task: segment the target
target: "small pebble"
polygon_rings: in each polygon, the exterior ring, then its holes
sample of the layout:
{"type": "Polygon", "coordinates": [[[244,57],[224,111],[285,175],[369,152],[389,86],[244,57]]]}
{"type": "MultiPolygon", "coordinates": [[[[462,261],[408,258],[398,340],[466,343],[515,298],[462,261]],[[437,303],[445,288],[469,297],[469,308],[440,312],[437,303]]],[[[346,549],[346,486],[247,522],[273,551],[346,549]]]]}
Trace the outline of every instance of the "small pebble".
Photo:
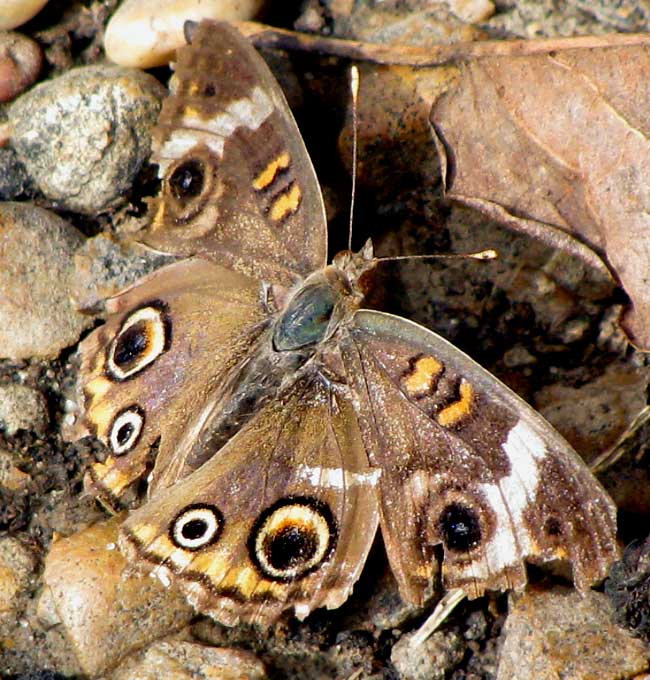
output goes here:
{"type": "Polygon", "coordinates": [[[30,187],[30,180],[25,168],[18,158],[14,150],[9,147],[0,148],[0,201],[7,201],[16,199],[30,187]]]}
{"type": "Polygon", "coordinates": [[[73,306],[70,298],[74,251],[83,243],[83,236],[73,227],[51,212],[26,203],[0,202],[0,328],[0,356],[17,360],[31,357],[54,358],[65,348],[75,343],[84,329],[92,325],[92,319],[78,312],[73,306]]]}
{"type": "Polygon", "coordinates": [[[0,487],[12,491],[19,491],[25,488],[31,479],[30,475],[18,469],[13,463],[13,459],[10,452],[0,449],[0,487]]]}
{"type": "Polygon", "coordinates": [[[47,426],[48,420],[47,404],[42,394],[36,390],[26,386],[13,384],[0,385],[0,428],[3,428],[8,436],[13,436],[20,430],[39,432],[44,432],[47,426]]]}
{"type": "Polygon", "coordinates": [[[14,98],[35,81],[42,67],[43,56],[40,47],[33,41],[27,37],[11,31],[0,31],[0,102],[5,102],[14,98]]]}
{"type": "Polygon", "coordinates": [[[593,590],[582,594],[572,589],[558,586],[548,591],[536,591],[531,589],[522,596],[511,597],[512,605],[502,634],[505,638],[501,650],[496,680],[558,680],[584,680],[589,677],[604,680],[618,680],[631,677],[649,668],[645,645],[612,621],[612,611],[606,596],[593,590]]]}
{"type": "Polygon", "coordinates": [[[199,21],[203,19],[210,19],[227,21],[250,20],[258,13],[263,4],[263,0],[126,0],[113,15],[106,29],[104,41],[105,52],[109,59],[121,65],[145,69],[169,63],[173,58],[175,50],[186,43],[183,31],[183,26],[186,20],[199,21]]]}
{"type": "Polygon", "coordinates": [[[23,605],[19,598],[20,594],[25,592],[35,574],[37,559],[33,552],[24,546],[21,542],[14,538],[6,536],[0,539],[0,623],[6,616],[8,621],[15,620],[17,606],[23,605]]]}
{"type": "Polygon", "coordinates": [[[150,646],[140,658],[131,660],[125,663],[112,674],[111,680],[157,680],[161,678],[172,678],[176,680],[203,680],[207,678],[214,680],[264,680],[268,677],[262,663],[250,652],[242,649],[216,648],[190,642],[173,640],[157,642],[150,646]]]}
{"type": "Polygon", "coordinates": [[[131,653],[163,635],[170,634],[185,626],[194,615],[184,597],[172,590],[165,588],[150,576],[140,576],[128,570],[126,560],[115,547],[118,528],[124,517],[116,517],[106,522],[98,523],[67,538],[62,538],[54,542],[46,559],[43,579],[45,586],[38,604],[39,619],[46,625],[60,624],[66,635],[84,673],[93,677],[99,676],[131,653]]]}
{"type": "Polygon", "coordinates": [[[75,283],[73,297],[75,305],[80,309],[89,310],[96,309],[101,302],[117,293],[152,271],[173,259],[150,250],[137,243],[120,243],[108,235],[101,234],[87,240],[75,255],[75,283]]]}
{"type": "Polygon", "coordinates": [[[478,23],[486,21],[495,13],[495,4],[489,0],[446,0],[451,11],[459,18],[468,23],[478,23]]]}
{"type": "Polygon", "coordinates": [[[462,661],[465,654],[465,646],[461,637],[455,632],[436,631],[420,646],[416,647],[411,643],[412,633],[404,635],[394,646],[391,653],[391,661],[397,670],[402,680],[442,680],[450,675],[451,671],[462,661]]]}
{"type": "Polygon", "coordinates": [[[0,30],[13,29],[23,24],[36,15],[46,4],[48,0],[0,0],[0,30]]]}
{"type": "Polygon", "coordinates": [[[70,210],[92,215],[123,203],[135,176],[150,153],[150,131],[156,120],[166,90],[154,77],[137,70],[112,66],[98,65],[74,69],[55,79],[40,84],[16,100],[9,109],[9,121],[12,127],[11,142],[32,179],[44,194],[70,210]]]}

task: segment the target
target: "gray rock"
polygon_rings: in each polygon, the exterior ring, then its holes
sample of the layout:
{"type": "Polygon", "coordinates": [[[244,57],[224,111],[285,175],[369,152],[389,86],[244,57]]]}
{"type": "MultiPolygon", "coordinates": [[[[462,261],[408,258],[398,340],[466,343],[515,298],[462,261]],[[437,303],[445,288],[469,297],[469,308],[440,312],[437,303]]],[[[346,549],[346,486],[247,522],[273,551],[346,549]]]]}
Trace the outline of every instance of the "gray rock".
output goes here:
{"type": "Polygon", "coordinates": [[[75,255],[75,283],[73,297],[75,305],[80,309],[89,310],[97,308],[103,300],[112,296],[162,265],[171,262],[174,258],[154,252],[135,242],[118,242],[109,235],[101,234],[87,240],[75,255]]]}
{"type": "Polygon", "coordinates": [[[111,675],[111,680],[156,680],[160,678],[172,678],[176,680],[200,680],[207,678],[214,680],[264,680],[268,677],[262,663],[249,651],[240,649],[216,648],[179,640],[157,642],[152,644],[140,658],[127,661],[111,675]]]}
{"type": "Polygon", "coordinates": [[[11,200],[17,197],[29,187],[30,183],[29,177],[23,165],[18,159],[14,150],[10,148],[0,148],[0,201],[11,200]]]}
{"type": "Polygon", "coordinates": [[[54,214],[33,205],[7,202],[0,204],[0,357],[19,359],[32,357],[53,358],[64,348],[75,343],[83,330],[92,324],[92,319],[78,312],[70,300],[71,277],[73,265],[73,253],[83,242],[83,237],[76,229],[54,214]]]}
{"type": "Polygon", "coordinates": [[[150,130],[157,117],[165,89],[155,78],[138,70],[102,65],[75,69],[56,79],[40,84],[22,96],[9,109],[9,121],[12,126],[12,144],[34,181],[45,195],[69,209],[86,214],[92,214],[119,204],[130,187],[137,172],[150,152],[150,130]]]}
{"type": "Polygon", "coordinates": [[[6,489],[12,491],[19,491],[26,488],[30,480],[30,475],[22,471],[15,466],[12,454],[8,451],[0,449],[0,488],[6,489]]]}
{"type": "Polygon", "coordinates": [[[465,652],[465,645],[462,637],[452,631],[446,632],[436,630],[425,642],[418,646],[414,646],[411,641],[414,634],[406,634],[394,645],[391,655],[391,661],[403,680],[443,680],[463,659],[465,652]]]}
{"type": "Polygon", "coordinates": [[[635,676],[648,668],[647,651],[643,643],[612,622],[612,611],[606,596],[594,591],[581,594],[570,588],[556,587],[552,590],[542,592],[530,590],[520,597],[511,597],[511,610],[503,630],[504,639],[496,680],[558,680],[586,680],[592,678],[603,680],[618,680],[635,676]]]}
{"type": "Polygon", "coordinates": [[[37,432],[44,432],[48,422],[47,404],[42,394],[36,390],[22,385],[10,384],[8,385],[0,385],[0,427],[4,429],[8,436],[12,436],[20,430],[25,430],[37,432]]]}
{"type": "Polygon", "coordinates": [[[17,611],[25,606],[26,592],[30,583],[36,576],[37,558],[33,550],[27,547],[13,537],[6,536],[0,539],[0,624],[7,622],[12,624],[15,620],[17,611]]]}

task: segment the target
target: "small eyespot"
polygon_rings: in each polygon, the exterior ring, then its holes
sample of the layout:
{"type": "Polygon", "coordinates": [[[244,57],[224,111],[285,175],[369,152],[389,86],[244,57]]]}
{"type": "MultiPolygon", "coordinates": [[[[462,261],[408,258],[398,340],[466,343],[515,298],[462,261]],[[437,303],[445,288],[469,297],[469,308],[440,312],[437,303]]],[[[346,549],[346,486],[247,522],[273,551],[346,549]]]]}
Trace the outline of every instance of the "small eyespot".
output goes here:
{"type": "Polygon", "coordinates": [[[123,410],[116,416],[110,428],[109,443],[113,454],[117,456],[123,455],[134,448],[138,441],[142,432],[144,424],[144,413],[139,406],[135,405],[123,410]]]}
{"type": "Polygon", "coordinates": [[[460,503],[451,503],[442,510],[438,521],[440,534],[443,538],[445,547],[451,550],[461,552],[469,552],[480,544],[482,536],[480,520],[476,512],[471,508],[460,503]]]}
{"type": "Polygon", "coordinates": [[[112,378],[118,381],[123,381],[139,372],[154,361],[169,347],[171,338],[171,324],[164,310],[162,303],[151,303],[134,311],[124,322],[119,332],[109,347],[107,358],[107,371],[112,378]]]}
{"type": "Polygon", "coordinates": [[[309,497],[288,497],[280,500],[263,512],[254,525],[249,540],[249,550],[252,561],[265,577],[273,581],[288,582],[300,579],[319,568],[331,555],[336,545],[337,533],[335,521],[329,508],[325,503],[309,497]]]}
{"type": "Polygon", "coordinates": [[[185,550],[195,551],[214,543],[218,540],[223,530],[224,522],[222,513],[213,505],[201,504],[194,504],[183,509],[172,522],[169,533],[170,539],[176,546],[185,550]]]}
{"type": "Polygon", "coordinates": [[[201,194],[203,190],[205,181],[205,168],[203,162],[197,159],[193,159],[182,163],[175,168],[168,180],[168,185],[173,196],[180,202],[195,198],[201,194]]]}

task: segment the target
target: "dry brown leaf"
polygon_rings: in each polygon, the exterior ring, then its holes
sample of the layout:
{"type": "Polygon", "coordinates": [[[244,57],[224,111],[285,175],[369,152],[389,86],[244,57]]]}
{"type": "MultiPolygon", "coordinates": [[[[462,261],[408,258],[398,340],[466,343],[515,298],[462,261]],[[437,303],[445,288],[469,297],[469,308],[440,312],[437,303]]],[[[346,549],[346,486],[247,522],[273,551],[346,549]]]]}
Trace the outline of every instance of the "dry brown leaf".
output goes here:
{"type": "MultiPolygon", "coordinates": [[[[373,64],[375,74],[397,81],[390,94],[399,94],[392,107],[414,122],[411,128],[417,129],[419,116],[430,112],[448,196],[458,200],[519,231],[523,231],[578,256],[591,265],[607,272],[627,291],[632,303],[621,322],[628,336],[639,348],[650,351],[650,301],[645,280],[650,276],[650,248],[644,236],[650,227],[649,144],[647,137],[650,120],[645,108],[650,84],[644,75],[650,62],[650,34],[620,34],[526,41],[485,41],[445,44],[424,47],[367,43],[302,35],[249,22],[237,26],[258,45],[329,54],[373,64]],[[400,98],[408,89],[416,94],[406,103],[400,98]]],[[[385,126],[388,139],[399,144],[402,138],[385,126]]],[[[363,144],[364,114],[360,115],[360,148],[363,144]]]]}
{"type": "Polygon", "coordinates": [[[522,43],[513,43],[513,53],[475,58],[459,64],[457,76],[452,86],[434,102],[431,115],[448,196],[482,211],[493,218],[582,257],[595,266],[605,266],[626,291],[633,302],[624,319],[624,327],[631,340],[642,349],[650,349],[650,194],[650,116],[647,106],[650,96],[650,82],[646,76],[650,63],[650,38],[647,46],[605,46],[589,49],[564,49],[560,39],[544,53],[526,54],[522,43]]]}

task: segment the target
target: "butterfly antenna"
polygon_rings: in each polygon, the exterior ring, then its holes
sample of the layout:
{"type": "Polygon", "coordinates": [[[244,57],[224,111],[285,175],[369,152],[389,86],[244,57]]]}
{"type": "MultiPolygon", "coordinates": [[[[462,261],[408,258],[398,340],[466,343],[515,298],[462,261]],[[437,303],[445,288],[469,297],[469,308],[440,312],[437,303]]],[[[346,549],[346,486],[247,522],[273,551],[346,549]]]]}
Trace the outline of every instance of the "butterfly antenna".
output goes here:
{"type": "Polygon", "coordinates": [[[493,249],[487,249],[485,250],[469,253],[428,254],[422,255],[406,255],[394,256],[378,257],[375,261],[379,262],[405,260],[444,259],[472,259],[484,261],[491,260],[498,258],[498,252],[493,249]]]}
{"type": "Polygon", "coordinates": [[[359,78],[359,72],[357,66],[353,65],[350,70],[350,85],[352,109],[352,172],[351,193],[349,222],[348,245],[348,250],[352,250],[352,236],[354,209],[356,190],[357,164],[358,140],[358,122],[357,118],[358,104],[359,78]]]}

